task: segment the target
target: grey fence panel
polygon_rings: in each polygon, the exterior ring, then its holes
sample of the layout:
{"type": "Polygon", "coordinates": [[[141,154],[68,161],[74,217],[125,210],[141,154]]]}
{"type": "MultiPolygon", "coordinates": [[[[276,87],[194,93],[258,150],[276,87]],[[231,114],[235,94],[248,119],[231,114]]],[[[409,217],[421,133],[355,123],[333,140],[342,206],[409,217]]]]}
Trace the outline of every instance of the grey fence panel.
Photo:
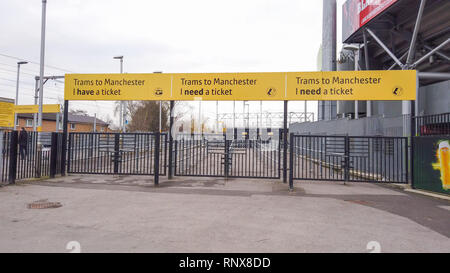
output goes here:
{"type": "Polygon", "coordinates": [[[314,135],[297,135],[291,134],[290,147],[290,180],[297,180],[347,181],[360,182],[401,183],[408,183],[408,143],[407,138],[399,137],[361,137],[314,135]]]}

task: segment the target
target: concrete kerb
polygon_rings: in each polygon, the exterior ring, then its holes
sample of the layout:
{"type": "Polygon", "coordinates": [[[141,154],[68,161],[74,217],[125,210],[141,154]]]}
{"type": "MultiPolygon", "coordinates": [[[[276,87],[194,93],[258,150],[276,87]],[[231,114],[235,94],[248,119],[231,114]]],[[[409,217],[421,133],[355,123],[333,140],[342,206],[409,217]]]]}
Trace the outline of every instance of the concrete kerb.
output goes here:
{"type": "Polygon", "coordinates": [[[450,196],[445,196],[447,195],[437,193],[429,192],[424,190],[420,190],[414,189],[408,188],[410,189],[404,189],[404,191],[417,194],[423,195],[439,199],[443,199],[444,200],[450,201],[450,196]]]}
{"type": "MultiPolygon", "coordinates": [[[[152,180],[148,180],[149,184],[145,186],[157,189],[184,186],[186,185],[182,183],[193,184],[188,187],[195,187],[212,179],[216,181],[220,178],[185,177],[174,177],[169,180],[164,177],[161,177],[160,183],[162,184],[154,185],[152,180]],[[192,182],[196,180],[198,182],[192,182]],[[180,183],[178,186],[177,183],[180,183]]],[[[392,184],[382,183],[384,184],[368,183],[371,184],[375,184],[384,187],[411,193],[418,194],[434,198],[450,201],[450,196],[448,196],[423,190],[414,189],[413,190],[409,184],[392,184]]],[[[285,191],[288,195],[293,196],[304,193],[304,191],[300,185],[309,181],[294,181],[294,189],[289,189],[289,187],[281,181],[274,180],[270,180],[273,184],[276,188],[275,192],[281,192],[285,191]]],[[[60,176],[54,179],[44,178],[35,178],[19,181],[16,182],[19,185],[46,183],[58,183],[65,178],[60,176]]],[[[110,177],[114,180],[118,180],[123,179],[127,181],[133,180],[134,179],[130,176],[115,175],[110,177]]],[[[232,183],[236,182],[236,179],[227,179],[223,178],[223,183],[232,183]]],[[[143,177],[138,176],[134,178],[138,181],[142,180],[143,177]]],[[[336,185],[348,186],[347,184],[336,182],[336,185]]],[[[253,179],[244,179],[248,183],[252,183],[253,179]]],[[[112,184],[108,182],[104,183],[100,181],[98,184],[112,184]]],[[[0,184],[1,187],[8,186],[8,184],[0,184]]],[[[80,182],[83,183],[90,183],[90,181],[80,182]]],[[[66,177],[79,177],[70,175],[66,177]]],[[[264,180],[266,184],[269,180],[264,180]]],[[[92,179],[92,176],[87,176],[91,179],[92,179]]],[[[138,186],[142,186],[142,184],[137,184],[138,186]]]]}

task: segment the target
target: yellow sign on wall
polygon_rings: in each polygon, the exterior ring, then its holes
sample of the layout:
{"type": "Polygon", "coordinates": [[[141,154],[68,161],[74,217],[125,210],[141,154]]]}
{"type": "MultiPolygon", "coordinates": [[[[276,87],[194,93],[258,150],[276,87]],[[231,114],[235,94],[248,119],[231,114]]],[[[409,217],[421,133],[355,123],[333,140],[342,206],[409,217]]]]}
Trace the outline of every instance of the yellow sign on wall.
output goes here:
{"type": "MultiPolygon", "coordinates": [[[[37,105],[15,105],[14,108],[15,113],[38,113],[39,111],[39,106],[37,105]]],[[[60,105],[58,104],[46,104],[44,105],[43,106],[43,113],[59,113],[61,112],[60,105]]]]}
{"type": "Polygon", "coordinates": [[[416,71],[408,71],[348,71],[326,72],[295,72],[255,73],[203,73],[181,74],[67,74],[65,80],[65,100],[206,100],[210,101],[257,100],[271,101],[290,100],[415,100],[416,92],[416,71]]]}
{"type": "Polygon", "coordinates": [[[6,102],[1,102],[0,100],[0,127],[5,127],[9,128],[14,127],[14,103],[6,102]]]}

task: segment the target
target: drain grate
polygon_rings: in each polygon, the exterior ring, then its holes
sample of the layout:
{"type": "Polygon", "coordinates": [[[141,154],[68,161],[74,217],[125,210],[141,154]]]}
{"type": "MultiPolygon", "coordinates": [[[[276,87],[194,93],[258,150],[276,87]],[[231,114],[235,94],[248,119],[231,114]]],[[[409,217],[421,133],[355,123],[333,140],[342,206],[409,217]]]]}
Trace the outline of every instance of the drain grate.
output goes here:
{"type": "Polygon", "coordinates": [[[358,204],[363,205],[370,205],[370,202],[365,201],[361,200],[344,200],[344,201],[358,204]]]}
{"type": "Polygon", "coordinates": [[[57,208],[62,207],[62,204],[59,202],[49,202],[48,199],[44,199],[42,200],[38,200],[28,204],[28,206],[27,204],[28,209],[40,209],[57,208]]]}

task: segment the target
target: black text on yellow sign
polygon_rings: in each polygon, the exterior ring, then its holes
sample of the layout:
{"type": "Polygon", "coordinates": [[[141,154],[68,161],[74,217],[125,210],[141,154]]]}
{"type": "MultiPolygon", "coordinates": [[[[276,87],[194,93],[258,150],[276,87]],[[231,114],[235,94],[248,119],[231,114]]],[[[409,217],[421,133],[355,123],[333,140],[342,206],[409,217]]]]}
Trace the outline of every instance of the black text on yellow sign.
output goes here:
{"type": "Polygon", "coordinates": [[[331,101],[342,100],[416,100],[416,71],[340,71],[338,72],[309,72],[295,73],[297,72],[288,73],[288,79],[287,98],[290,100],[327,100],[331,101]]]}
{"type": "Polygon", "coordinates": [[[416,71],[341,71],[339,72],[307,72],[245,73],[203,73],[181,74],[67,74],[65,81],[65,100],[202,100],[213,101],[256,100],[275,101],[286,100],[415,100],[416,92],[416,71]]]}
{"type": "Polygon", "coordinates": [[[171,76],[167,74],[66,74],[65,79],[65,100],[153,100],[170,100],[171,96],[171,76]]]}
{"type": "Polygon", "coordinates": [[[172,74],[173,85],[172,100],[206,100],[210,101],[233,100],[285,100],[285,73],[208,73],[202,74],[172,74]]]}

